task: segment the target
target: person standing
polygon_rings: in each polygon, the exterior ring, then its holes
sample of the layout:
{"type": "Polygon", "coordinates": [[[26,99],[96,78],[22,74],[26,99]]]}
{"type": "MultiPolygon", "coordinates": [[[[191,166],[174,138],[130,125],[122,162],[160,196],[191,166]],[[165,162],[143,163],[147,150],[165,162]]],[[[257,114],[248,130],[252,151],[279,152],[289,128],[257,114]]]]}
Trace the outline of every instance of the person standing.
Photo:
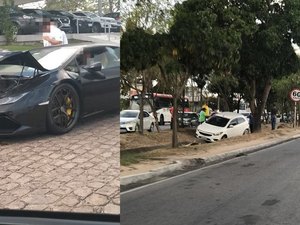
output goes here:
{"type": "Polygon", "coordinates": [[[271,110],[271,124],[272,130],[275,130],[276,126],[276,118],[277,110],[275,104],[274,104],[271,110]]]}
{"type": "Polygon", "coordinates": [[[44,47],[49,46],[58,45],[62,45],[64,42],[64,36],[62,32],[57,26],[57,21],[53,20],[51,20],[43,23],[43,41],[44,47]]]}
{"type": "Polygon", "coordinates": [[[205,122],[206,120],[206,108],[203,107],[200,112],[199,115],[199,123],[201,124],[205,122]]]}
{"type": "Polygon", "coordinates": [[[249,121],[249,124],[250,132],[253,133],[254,119],[252,113],[250,113],[248,117],[249,121]]]}

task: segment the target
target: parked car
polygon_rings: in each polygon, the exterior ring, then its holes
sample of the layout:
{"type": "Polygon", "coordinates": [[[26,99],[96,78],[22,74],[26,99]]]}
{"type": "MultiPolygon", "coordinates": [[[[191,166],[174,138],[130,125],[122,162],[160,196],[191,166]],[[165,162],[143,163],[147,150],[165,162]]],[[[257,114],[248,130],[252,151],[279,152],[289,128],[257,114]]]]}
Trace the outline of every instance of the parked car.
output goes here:
{"type": "Polygon", "coordinates": [[[107,17],[114,18],[118,23],[119,24],[121,25],[121,21],[120,12],[110,12],[112,13],[108,13],[102,16],[107,17]]]}
{"type": "Polygon", "coordinates": [[[91,33],[92,31],[93,25],[93,21],[89,18],[84,17],[80,17],[68,12],[61,10],[48,10],[48,12],[54,15],[60,16],[64,16],[69,17],[72,30],[72,33],[91,33]],[[78,30],[77,28],[78,26],[78,30]]]}
{"type": "Polygon", "coordinates": [[[60,15],[54,15],[50,13],[45,10],[37,9],[32,9],[26,8],[28,9],[22,9],[21,11],[25,13],[27,15],[31,16],[35,19],[37,23],[41,23],[41,24],[46,20],[51,21],[49,20],[54,19],[57,23],[59,28],[66,33],[71,33],[72,31],[70,20],[68,17],[60,15]]]}
{"type": "Polygon", "coordinates": [[[54,46],[21,52],[11,52],[0,59],[0,135],[11,135],[25,133],[33,131],[41,131],[46,130],[51,133],[60,134],[70,131],[77,124],[78,119],[99,113],[114,110],[119,110],[119,95],[120,61],[119,57],[114,52],[120,47],[112,44],[107,45],[103,44],[76,44],[78,45],[54,46]]]}
{"type": "MultiPolygon", "coordinates": [[[[123,131],[130,132],[134,132],[139,130],[140,123],[139,119],[140,111],[138,110],[124,110],[120,112],[120,130],[123,131]]],[[[155,121],[154,117],[149,114],[148,112],[144,111],[143,118],[143,127],[144,129],[149,131],[150,132],[154,130],[154,127],[155,121]]]]}
{"type": "Polygon", "coordinates": [[[78,11],[73,13],[75,14],[75,15],[83,17],[90,18],[93,22],[93,32],[97,33],[101,32],[105,32],[105,28],[107,33],[109,31],[118,31],[120,30],[120,26],[114,18],[106,17],[101,17],[96,14],[91,12],[78,11]]]}
{"type": "Polygon", "coordinates": [[[198,120],[198,116],[196,112],[186,112],[184,113],[179,113],[178,116],[178,125],[180,126],[184,125],[182,126],[189,127],[197,127],[199,124],[198,120]],[[183,118],[183,124],[182,121],[182,116],[183,118]]]}
{"type": "Polygon", "coordinates": [[[213,142],[217,141],[221,139],[233,137],[242,135],[247,134],[250,132],[249,124],[246,117],[240,114],[232,112],[221,112],[211,117],[205,122],[201,124],[197,127],[196,134],[197,137],[209,142],[213,142]]]}
{"type": "MultiPolygon", "coordinates": [[[[14,33],[17,34],[31,34],[35,33],[39,31],[39,27],[38,25],[32,16],[25,15],[24,13],[17,8],[15,7],[10,7],[8,10],[10,19],[13,25],[14,33]]],[[[2,31],[0,31],[0,33],[1,35],[2,31]]]]}

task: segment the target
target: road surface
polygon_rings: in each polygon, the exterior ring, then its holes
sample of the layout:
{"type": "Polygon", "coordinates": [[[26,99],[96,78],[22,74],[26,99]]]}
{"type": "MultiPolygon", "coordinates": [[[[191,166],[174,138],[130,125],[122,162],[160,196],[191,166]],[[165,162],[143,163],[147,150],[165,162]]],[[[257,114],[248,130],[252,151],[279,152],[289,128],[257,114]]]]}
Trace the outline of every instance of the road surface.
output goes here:
{"type": "Polygon", "coordinates": [[[299,207],[300,201],[300,140],[296,140],[273,147],[247,156],[238,158],[216,165],[190,172],[164,181],[126,192],[121,194],[121,225],[228,225],[295,225],[300,224],[300,211],[299,207]]]}

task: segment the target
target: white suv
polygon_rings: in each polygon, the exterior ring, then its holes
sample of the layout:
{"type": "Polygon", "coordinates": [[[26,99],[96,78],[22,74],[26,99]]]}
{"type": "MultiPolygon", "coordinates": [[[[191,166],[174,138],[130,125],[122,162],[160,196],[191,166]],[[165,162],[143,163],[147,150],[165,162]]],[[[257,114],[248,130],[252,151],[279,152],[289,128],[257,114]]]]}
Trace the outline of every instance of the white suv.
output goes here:
{"type": "Polygon", "coordinates": [[[120,25],[114,18],[106,17],[101,17],[96,14],[91,12],[80,11],[72,13],[78,16],[91,18],[90,19],[93,21],[93,31],[94,33],[105,32],[118,31],[120,25]]]}

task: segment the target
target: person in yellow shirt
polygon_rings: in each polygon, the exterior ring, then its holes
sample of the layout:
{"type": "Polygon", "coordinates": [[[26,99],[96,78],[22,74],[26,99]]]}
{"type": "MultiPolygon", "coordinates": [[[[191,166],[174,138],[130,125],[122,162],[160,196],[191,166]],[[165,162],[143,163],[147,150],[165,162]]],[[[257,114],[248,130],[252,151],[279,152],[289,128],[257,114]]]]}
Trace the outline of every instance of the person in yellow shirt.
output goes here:
{"type": "Polygon", "coordinates": [[[208,103],[204,103],[202,107],[203,108],[205,109],[205,115],[207,119],[210,115],[209,108],[207,104],[208,103]]]}

